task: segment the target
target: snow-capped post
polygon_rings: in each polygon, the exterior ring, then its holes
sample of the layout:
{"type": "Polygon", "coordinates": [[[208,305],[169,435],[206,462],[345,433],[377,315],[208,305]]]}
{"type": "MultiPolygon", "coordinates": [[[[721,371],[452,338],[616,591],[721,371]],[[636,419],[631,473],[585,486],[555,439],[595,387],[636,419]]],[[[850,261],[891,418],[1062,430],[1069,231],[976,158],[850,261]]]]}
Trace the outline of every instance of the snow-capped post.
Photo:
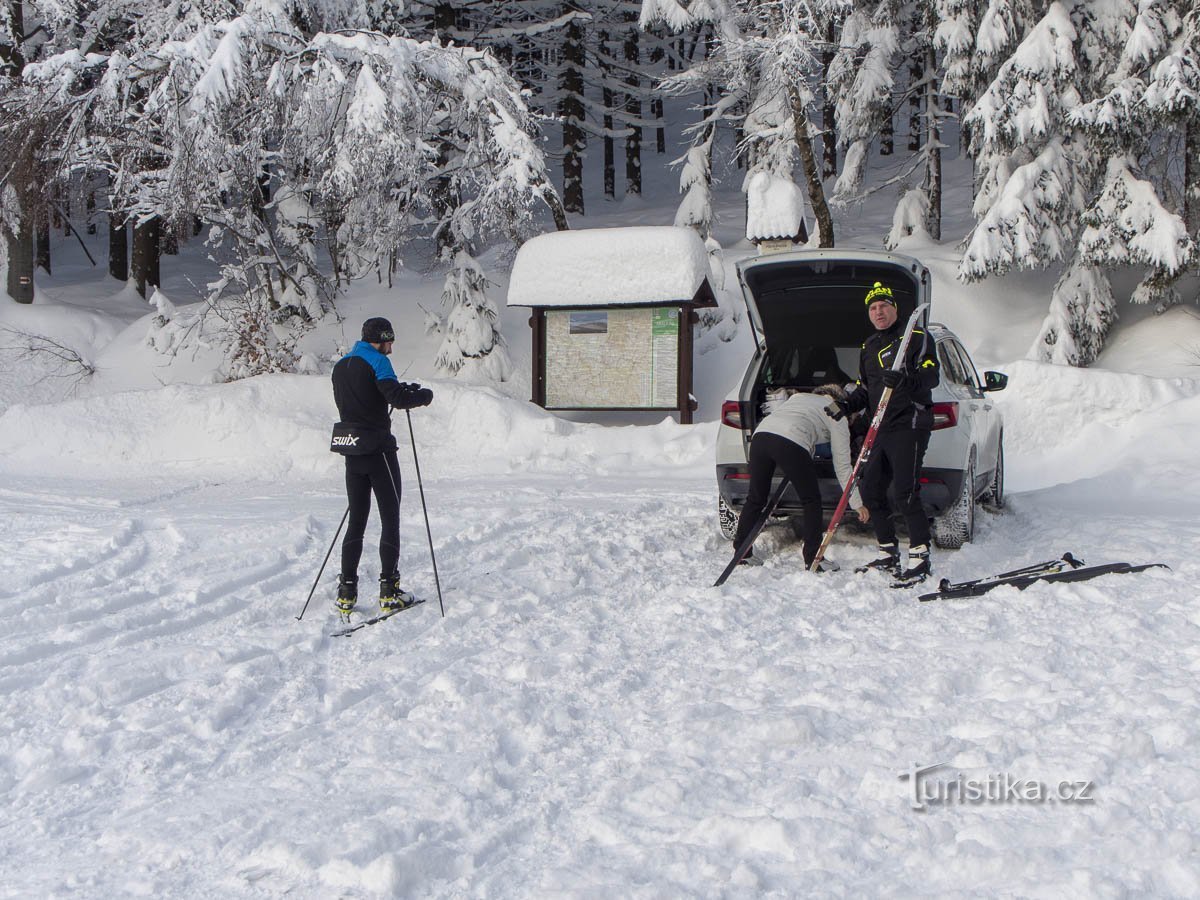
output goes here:
{"type": "Polygon", "coordinates": [[[778,252],[795,249],[808,241],[807,208],[804,192],[789,178],[763,171],[754,171],[747,176],[745,191],[747,200],[746,238],[757,246],[760,253],[778,252]]]}
{"type": "Polygon", "coordinates": [[[681,423],[690,424],[697,405],[692,389],[693,326],[698,320],[696,308],[715,307],[706,246],[694,229],[674,226],[646,226],[547,233],[529,240],[517,254],[506,300],[510,307],[530,307],[533,336],[532,402],[549,410],[678,411],[681,423]]]}

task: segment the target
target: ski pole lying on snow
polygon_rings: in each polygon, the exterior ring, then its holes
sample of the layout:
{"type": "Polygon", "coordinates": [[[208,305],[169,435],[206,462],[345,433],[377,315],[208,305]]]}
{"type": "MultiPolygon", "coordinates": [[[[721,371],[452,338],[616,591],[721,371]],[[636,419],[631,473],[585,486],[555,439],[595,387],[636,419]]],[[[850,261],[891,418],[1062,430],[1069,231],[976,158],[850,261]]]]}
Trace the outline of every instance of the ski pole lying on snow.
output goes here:
{"type": "Polygon", "coordinates": [[[434,578],[442,617],[445,617],[444,607],[436,565],[436,561],[421,478],[415,443],[415,437],[412,426],[410,410],[406,409],[406,416],[408,423],[416,473],[427,535],[431,556],[434,578]]]}
{"type": "MultiPolygon", "coordinates": [[[[816,572],[848,505],[850,495],[867,463],[893,393],[893,388],[885,387],[849,479],[848,479],[824,537],[810,567],[810,571],[816,572]]],[[[921,304],[914,310],[907,323],[904,335],[891,367],[893,371],[898,371],[904,364],[913,331],[922,314],[929,309],[929,304],[921,304]]]]}
{"type": "Polygon", "coordinates": [[[347,508],[338,527],[322,564],[300,614],[295,618],[300,621],[305,613],[321,577],[342,529],[348,516],[349,510],[349,505],[347,508]]]}

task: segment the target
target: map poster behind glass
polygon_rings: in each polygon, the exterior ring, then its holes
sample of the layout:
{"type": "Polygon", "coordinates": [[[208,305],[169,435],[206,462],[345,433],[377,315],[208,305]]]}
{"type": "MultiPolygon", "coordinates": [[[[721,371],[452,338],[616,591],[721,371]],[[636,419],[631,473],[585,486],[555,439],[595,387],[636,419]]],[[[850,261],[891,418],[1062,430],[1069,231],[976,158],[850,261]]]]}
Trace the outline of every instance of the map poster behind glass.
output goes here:
{"type": "Polygon", "coordinates": [[[546,408],[570,409],[580,408],[675,409],[678,405],[678,357],[680,313],[678,307],[639,307],[596,310],[546,310],[546,408]]]}

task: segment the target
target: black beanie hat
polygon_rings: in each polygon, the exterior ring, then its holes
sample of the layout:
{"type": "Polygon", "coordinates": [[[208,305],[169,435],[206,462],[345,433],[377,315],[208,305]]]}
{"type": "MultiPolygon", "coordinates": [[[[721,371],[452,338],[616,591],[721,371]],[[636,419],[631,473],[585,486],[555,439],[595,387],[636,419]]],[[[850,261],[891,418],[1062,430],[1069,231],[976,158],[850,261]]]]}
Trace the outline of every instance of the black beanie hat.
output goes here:
{"type": "Polygon", "coordinates": [[[362,340],[369,343],[382,343],[394,341],[395,334],[391,324],[387,319],[380,317],[374,317],[365,321],[362,328],[362,340]]]}

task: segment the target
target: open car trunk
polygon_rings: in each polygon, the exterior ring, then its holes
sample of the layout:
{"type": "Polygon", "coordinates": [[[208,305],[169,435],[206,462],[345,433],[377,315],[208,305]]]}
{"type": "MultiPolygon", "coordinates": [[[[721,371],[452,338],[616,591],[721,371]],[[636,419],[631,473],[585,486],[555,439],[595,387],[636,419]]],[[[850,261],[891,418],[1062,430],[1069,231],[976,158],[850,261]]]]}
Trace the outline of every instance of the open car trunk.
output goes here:
{"type": "Polygon", "coordinates": [[[876,280],[892,288],[901,321],[906,321],[918,304],[930,301],[930,280],[928,270],[914,258],[884,252],[816,250],[756,257],[739,263],[739,279],[759,349],[757,366],[750,383],[742,385],[743,425],[747,439],[760,420],[768,394],[787,388],[809,390],[823,384],[851,385],[858,379],[860,345],[872,330],[863,299],[876,280]]]}

